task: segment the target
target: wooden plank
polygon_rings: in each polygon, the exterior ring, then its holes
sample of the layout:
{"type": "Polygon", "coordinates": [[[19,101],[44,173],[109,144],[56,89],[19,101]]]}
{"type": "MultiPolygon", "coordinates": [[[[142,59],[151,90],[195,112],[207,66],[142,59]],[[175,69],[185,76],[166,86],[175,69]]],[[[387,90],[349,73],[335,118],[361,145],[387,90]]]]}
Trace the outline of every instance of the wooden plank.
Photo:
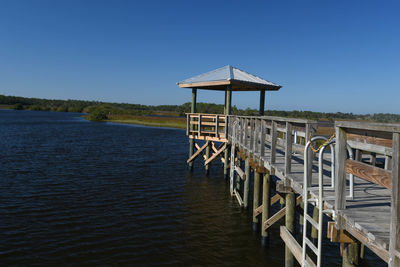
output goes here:
{"type": "Polygon", "coordinates": [[[227,143],[226,143],[221,147],[223,148],[221,148],[216,152],[206,161],[205,162],[204,164],[206,165],[213,161],[214,160],[226,149],[227,143]]]}
{"type": "MultiPolygon", "coordinates": [[[[279,194],[275,194],[272,198],[271,196],[270,205],[271,206],[277,202],[279,201],[281,196],[279,194]]],[[[257,216],[262,213],[263,205],[261,205],[254,210],[254,214],[257,216]]]]}
{"type": "Polygon", "coordinates": [[[349,121],[335,121],[335,126],[352,129],[359,129],[363,131],[368,131],[366,130],[373,131],[379,131],[392,133],[393,132],[399,132],[400,134],[400,124],[380,123],[363,122],[349,121]]]}
{"type": "Polygon", "coordinates": [[[391,206],[390,236],[389,257],[389,267],[400,267],[400,259],[397,255],[400,248],[400,192],[400,184],[399,180],[400,174],[400,133],[393,133],[393,148],[392,171],[392,183],[391,206]]]}
{"type": "Polygon", "coordinates": [[[193,154],[187,161],[187,163],[189,163],[193,161],[208,145],[210,143],[207,141],[204,145],[193,154]]]}
{"type": "MultiPolygon", "coordinates": [[[[335,181],[335,210],[344,210],[346,207],[346,164],[347,152],[346,133],[344,129],[336,126],[336,155],[335,160],[336,158],[335,181]]],[[[337,221],[337,228],[342,230],[343,226],[343,222],[340,216],[337,221]]]]}
{"type": "Polygon", "coordinates": [[[261,137],[260,138],[260,153],[261,157],[264,157],[265,153],[265,143],[266,127],[265,129],[266,124],[265,120],[261,120],[261,124],[260,127],[261,125],[260,133],[261,137]]]}
{"type": "Polygon", "coordinates": [[[286,134],[285,138],[286,142],[285,147],[285,175],[287,176],[291,171],[291,167],[292,149],[292,142],[293,144],[292,135],[292,125],[290,122],[286,122],[286,134]]]}
{"type": "Polygon", "coordinates": [[[362,135],[349,133],[348,135],[347,133],[347,139],[351,141],[354,141],[367,144],[372,144],[386,147],[391,148],[392,146],[392,140],[383,138],[362,135]]]}
{"type": "MultiPolygon", "coordinates": [[[[285,244],[290,250],[293,254],[294,256],[301,266],[303,265],[302,256],[302,248],[295,239],[285,226],[281,226],[280,229],[280,235],[285,244]]],[[[312,267],[316,267],[315,263],[312,260],[309,256],[306,256],[306,259],[308,266],[312,267]]]]}
{"type": "MultiPolygon", "coordinates": [[[[266,221],[263,226],[264,226],[265,231],[267,229],[284,216],[285,216],[286,208],[287,207],[283,207],[282,209],[277,212],[266,221]]],[[[299,195],[296,199],[296,204],[297,206],[300,205],[301,201],[302,201],[302,197],[300,196],[299,195]]]]}
{"type": "Polygon", "coordinates": [[[244,171],[238,166],[235,166],[234,169],[243,181],[247,180],[246,179],[246,175],[244,171]]]}
{"type": "Polygon", "coordinates": [[[277,137],[277,125],[275,121],[272,121],[271,126],[271,143],[270,158],[271,164],[274,164],[276,161],[276,153],[277,137]]]}
{"type": "Polygon", "coordinates": [[[243,201],[241,197],[239,192],[235,189],[233,191],[236,198],[238,200],[239,206],[243,206],[243,201]]]}
{"type": "Polygon", "coordinates": [[[392,187],[392,172],[358,161],[349,159],[346,159],[346,172],[369,181],[373,183],[378,184],[386,188],[391,189],[392,187]]]}
{"type": "Polygon", "coordinates": [[[352,225],[346,224],[345,227],[346,231],[348,232],[358,240],[368,247],[372,251],[383,260],[388,263],[389,259],[389,254],[387,250],[377,246],[374,242],[371,242],[366,234],[352,225]]]}

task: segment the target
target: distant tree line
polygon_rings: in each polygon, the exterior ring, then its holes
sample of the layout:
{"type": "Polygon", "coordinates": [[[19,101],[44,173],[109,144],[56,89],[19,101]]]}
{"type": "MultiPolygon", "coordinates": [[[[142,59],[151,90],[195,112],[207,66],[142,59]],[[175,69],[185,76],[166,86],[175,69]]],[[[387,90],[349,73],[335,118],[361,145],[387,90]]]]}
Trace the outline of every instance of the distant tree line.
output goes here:
{"type": "MultiPolygon", "coordinates": [[[[8,105],[17,110],[57,111],[60,112],[82,112],[89,113],[89,119],[98,120],[104,120],[110,115],[159,115],[163,113],[173,113],[179,116],[183,116],[191,111],[191,103],[189,102],[179,105],[148,105],[121,103],[113,103],[96,101],[74,100],[55,100],[36,98],[31,98],[0,95],[0,105],[8,105]]],[[[265,115],[270,116],[274,116],[311,119],[316,120],[333,120],[337,119],[352,120],[363,120],[381,122],[400,122],[400,115],[396,114],[383,113],[367,114],[360,115],[358,114],[337,112],[335,113],[329,113],[306,111],[300,111],[266,110],[265,115]]],[[[197,103],[196,111],[200,113],[220,114],[224,114],[224,105],[220,104],[206,103],[197,103]]],[[[258,115],[258,110],[249,108],[245,109],[238,109],[235,105],[232,108],[232,114],[237,115],[253,116],[258,115]]]]}

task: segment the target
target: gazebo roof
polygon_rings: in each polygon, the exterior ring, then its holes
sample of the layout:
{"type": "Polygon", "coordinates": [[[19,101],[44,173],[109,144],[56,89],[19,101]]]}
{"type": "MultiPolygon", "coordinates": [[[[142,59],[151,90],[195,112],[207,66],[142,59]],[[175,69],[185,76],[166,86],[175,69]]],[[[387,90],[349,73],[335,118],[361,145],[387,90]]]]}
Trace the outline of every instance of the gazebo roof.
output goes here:
{"type": "Polygon", "coordinates": [[[186,88],[194,88],[214,90],[221,90],[225,91],[228,85],[231,85],[233,91],[253,91],[268,90],[272,91],[275,90],[279,90],[282,86],[276,84],[251,74],[232,66],[228,65],[221,68],[196,76],[182,81],[177,83],[179,87],[186,88]]]}

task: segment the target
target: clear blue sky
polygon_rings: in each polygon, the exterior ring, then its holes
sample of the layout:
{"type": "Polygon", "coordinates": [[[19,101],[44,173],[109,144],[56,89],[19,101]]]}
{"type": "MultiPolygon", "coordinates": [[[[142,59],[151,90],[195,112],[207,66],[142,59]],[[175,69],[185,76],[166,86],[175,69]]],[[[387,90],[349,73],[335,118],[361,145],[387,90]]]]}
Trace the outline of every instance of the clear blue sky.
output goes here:
{"type": "MultiPolygon", "coordinates": [[[[267,109],[306,110],[333,112],[373,113],[377,112],[400,113],[400,5],[398,1],[268,1],[82,1],[0,0],[0,94],[59,99],[80,99],[147,104],[181,104],[191,100],[190,90],[178,88],[175,82],[229,64],[284,86],[279,92],[268,92],[266,99],[267,109]]],[[[233,103],[241,108],[251,107],[256,108],[258,104],[258,93],[233,93],[233,103]]],[[[199,101],[223,103],[223,93],[200,90],[198,96],[199,101]]]]}

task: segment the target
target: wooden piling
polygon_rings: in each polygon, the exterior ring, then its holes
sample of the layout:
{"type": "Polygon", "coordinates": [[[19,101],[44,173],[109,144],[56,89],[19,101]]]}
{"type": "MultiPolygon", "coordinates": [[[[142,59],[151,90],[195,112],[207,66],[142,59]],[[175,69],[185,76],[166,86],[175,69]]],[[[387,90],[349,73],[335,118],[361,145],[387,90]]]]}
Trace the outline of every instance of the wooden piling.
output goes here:
{"type": "MultiPolygon", "coordinates": [[[[225,92],[225,115],[230,115],[231,113],[231,109],[232,93],[232,89],[231,85],[228,85],[225,92]]],[[[224,176],[227,177],[228,177],[229,173],[228,168],[229,170],[229,158],[230,146],[227,146],[225,150],[224,159],[224,176]]],[[[230,148],[233,149],[235,148],[230,148]]]]}
{"type": "Polygon", "coordinates": [[[262,210],[262,218],[261,229],[262,243],[263,247],[267,247],[268,245],[268,233],[264,226],[269,217],[270,199],[270,188],[271,184],[270,179],[270,175],[268,171],[263,175],[263,185],[262,210]]]}
{"type": "Polygon", "coordinates": [[[258,208],[259,204],[260,183],[260,173],[259,173],[255,171],[254,174],[254,181],[253,200],[253,231],[257,231],[258,229],[258,220],[256,210],[258,208]]]}
{"type": "MultiPolygon", "coordinates": [[[[294,229],[295,209],[296,205],[295,194],[292,192],[288,192],[290,193],[286,193],[286,198],[285,196],[286,202],[286,207],[285,222],[287,230],[293,235],[294,233],[294,229]]],[[[293,267],[294,265],[294,257],[289,247],[285,245],[285,267],[293,267]]]]}
{"type": "Polygon", "coordinates": [[[245,160],[245,174],[246,178],[244,184],[244,191],[243,189],[244,198],[243,196],[244,202],[244,208],[248,209],[248,200],[249,194],[250,176],[250,168],[249,159],[248,156],[245,160]]]}
{"type": "MultiPolygon", "coordinates": [[[[196,111],[197,92],[197,88],[192,88],[192,98],[191,109],[191,113],[195,113],[196,111]]],[[[191,158],[194,152],[194,146],[195,142],[194,139],[190,138],[189,141],[189,158],[191,158]]],[[[193,170],[193,161],[189,163],[189,169],[192,170],[193,170]]],[[[190,130],[194,129],[193,128],[193,125],[190,125],[190,130]]]]}
{"type": "Polygon", "coordinates": [[[300,210],[299,219],[299,225],[298,232],[300,236],[303,232],[304,219],[303,212],[304,208],[304,204],[303,200],[300,204],[301,212],[300,210]]]}
{"type": "MultiPolygon", "coordinates": [[[[209,142],[206,148],[205,160],[208,160],[210,157],[210,153],[212,144],[213,143],[209,142]]],[[[209,174],[209,165],[211,164],[206,164],[205,166],[206,174],[209,174]]]]}
{"type": "MultiPolygon", "coordinates": [[[[318,238],[318,230],[313,226],[312,225],[311,237],[313,241],[316,241],[318,238]]],[[[314,221],[319,222],[319,209],[315,206],[314,205],[313,212],[313,217],[314,221]]]]}
{"type": "Polygon", "coordinates": [[[345,267],[355,267],[358,265],[359,259],[359,253],[358,255],[359,248],[359,244],[355,242],[353,243],[343,244],[343,243],[340,245],[344,246],[342,256],[342,266],[345,267]]]}

